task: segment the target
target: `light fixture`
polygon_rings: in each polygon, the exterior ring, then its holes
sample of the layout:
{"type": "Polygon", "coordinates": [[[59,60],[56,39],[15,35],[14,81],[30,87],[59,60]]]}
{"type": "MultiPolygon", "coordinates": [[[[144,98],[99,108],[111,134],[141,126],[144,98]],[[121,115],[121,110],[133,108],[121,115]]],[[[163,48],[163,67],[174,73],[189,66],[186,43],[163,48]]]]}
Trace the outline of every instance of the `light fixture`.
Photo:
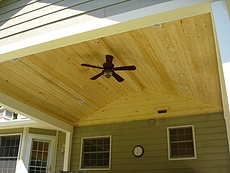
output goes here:
{"type": "Polygon", "coordinates": [[[154,27],[158,28],[162,28],[163,27],[161,23],[153,25],[154,27]]]}
{"type": "Polygon", "coordinates": [[[11,60],[13,61],[17,61],[21,58],[15,58],[13,59],[11,60]]]}
{"type": "Polygon", "coordinates": [[[180,85],[180,88],[186,90],[188,89],[188,86],[186,85],[180,85]]]}
{"type": "Polygon", "coordinates": [[[113,73],[111,69],[105,69],[103,74],[106,78],[110,78],[113,74],[113,73]]]}
{"type": "Polygon", "coordinates": [[[78,104],[82,104],[86,101],[83,99],[79,99],[78,102],[78,104]]]}

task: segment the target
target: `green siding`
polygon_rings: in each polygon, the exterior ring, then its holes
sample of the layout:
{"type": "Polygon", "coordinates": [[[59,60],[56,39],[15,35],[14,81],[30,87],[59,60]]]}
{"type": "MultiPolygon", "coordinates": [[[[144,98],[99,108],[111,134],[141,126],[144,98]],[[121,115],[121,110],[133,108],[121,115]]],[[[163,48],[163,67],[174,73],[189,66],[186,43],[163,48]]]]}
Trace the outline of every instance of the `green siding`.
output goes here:
{"type": "Polygon", "coordinates": [[[80,156],[81,138],[95,136],[112,135],[112,154],[111,171],[90,171],[90,173],[110,172],[117,173],[127,172],[134,173],[144,172],[145,173],[151,172],[158,173],[201,173],[225,173],[230,172],[230,163],[226,130],[223,114],[218,114],[201,115],[171,118],[166,118],[150,120],[128,122],[124,123],[99,125],[80,127],[75,127],[74,131],[73,140],[71,164],[71,170],[75,171],[79,170],[80,156]],[[194,125],[196,143],[197,159],[189,160],[180,160],[168,161],[168,155],[167,132],[167,127],[178,126],[183,126],[185,125],[194,125]],[[144,147],[145,151],[144,155],[140,158],[135,158],[132,153],[132,150],[135,145],[141,145],[144,147]]]}
{"type": "Polygon", "coordinates": [[[54,130],[40,129],[34,128],[30,128],[29,131],[29,133],[36,134],[45,135],[56,136],[56,131],[54,130]]]}
{"type": "Polygon", "coordinates": [[[14,129],[0,129],[0,134],[12,134],[19,133],[23,133],[23,128],[16,128],[14,129]]]}

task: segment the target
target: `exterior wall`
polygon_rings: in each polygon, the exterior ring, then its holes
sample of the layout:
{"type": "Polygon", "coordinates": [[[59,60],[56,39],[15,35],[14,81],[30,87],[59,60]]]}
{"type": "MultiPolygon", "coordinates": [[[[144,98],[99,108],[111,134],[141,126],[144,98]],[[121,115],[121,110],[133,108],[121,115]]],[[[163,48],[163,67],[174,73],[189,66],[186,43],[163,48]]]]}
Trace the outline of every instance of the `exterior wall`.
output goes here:
{"type": "Polygon", "coordinates": [[[90,171],[90,173],[108,172],[131,173],[139,172],[172,173],[225,173],[230,172],[230,163],[225,123],[223,114],[219,113],[215,114],[190,116],[171,118],[165,118],[141,121],[137,121],[125,123],[100,125],[80,127],[75,127],[73,138],[71,165],[71,171],[75,171],[79,170],[80,157],[81,137],[87,137],[108,135],[112,135],[112,148],[111,171],[90,171]],[[196,144],[197,159],[191,160],[168,160],[167,129],[167,127],[178,126],[183,126],[185,125],[194,125],[196,144]],[[135,145],[141,145],[144,147],[145,151],[144,155],[140,158],[135,158],[132,153],[132,150],[135,145]]]}
{"type": "Polygon", "coordinates": [[[38,129],[39,128],[30,128],[29,131],[29,133],[33,134],[48,135],[52,136],[56,136],[56,131],[54,130],[38,129]]]}
{"type": "Polygon", "coordinates": [[[45,33],[55,31],[59,29],[65,28],[77,23],[81,24],[87,22],[95,20],[97,18],[103,18],[133,10],[165,2],[171,0],[153,0],[155,1],[144,0],[140,1],[136,0],[129,1],[131,0],[48,0],[50,1],[43,0],[39,1],[23,0],[8,0],[0,2],[0,41],[1,39],[0,46],[19,41],[20,40],[30,38],[45,33]]]}
{"type": "Polygon", "coordinates": [[[23,128],[18,128],[14,129],[2,129],[0,130],[0,134],[10,134],[19,133],[23,133],[23,128]]]}
{"type": "MultiPolygon", "coordinates": [[[[56,136],[56,131],[54,130],[36,129],[38,128],[30,128],[29,131],[30,134],[36,134],[45,135],[56,136]]],[[[2,129],[0,130],[0,134],[10,134],[19,133],[23,133],[23,128],[14,128],[16,129],[12,128],[14,129],[2,129]]]]}

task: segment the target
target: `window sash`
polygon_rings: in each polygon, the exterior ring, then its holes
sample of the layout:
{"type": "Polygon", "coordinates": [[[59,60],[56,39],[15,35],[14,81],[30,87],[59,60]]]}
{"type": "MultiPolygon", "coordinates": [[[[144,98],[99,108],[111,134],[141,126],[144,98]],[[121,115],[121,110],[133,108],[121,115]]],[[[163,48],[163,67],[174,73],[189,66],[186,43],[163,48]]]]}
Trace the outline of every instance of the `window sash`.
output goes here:
{"type": "Polygon", "coordinates": [[[21,134],[16,134],[12,135],[0,135],[0,157],[1,159],[6,158],[18,158],[19,154],[20,144],[21,138],[21,134]]]}
{"type": "Polygon", "coordinates": [[[83,170],[102,170],[106,169],[106,170],[110,169],[111,155],[111,136],[102,136],[98,137],[83,137],[82,140],[80,164],[80,169],[83,170]]]}
{"type": "Polygon", "coordinates": [[[9,134],[7,135],[0,135],[0,151],[1,155],[0,160],[0,173],[1,171],[6,172],[15,172],[16,170],[16,166],[19,155],[20,150],[21,138],[21,134],[9,134]]]}
{"type": "Polygon", "coordinates": [[[169,160],[173,160],[188,159],[195,159],[196,157],[195,143],[194,132],[194,128],[193,124],[188,126],[169,127],[168,127],[167,131],[168,135],[168,152],[169,160]]]}

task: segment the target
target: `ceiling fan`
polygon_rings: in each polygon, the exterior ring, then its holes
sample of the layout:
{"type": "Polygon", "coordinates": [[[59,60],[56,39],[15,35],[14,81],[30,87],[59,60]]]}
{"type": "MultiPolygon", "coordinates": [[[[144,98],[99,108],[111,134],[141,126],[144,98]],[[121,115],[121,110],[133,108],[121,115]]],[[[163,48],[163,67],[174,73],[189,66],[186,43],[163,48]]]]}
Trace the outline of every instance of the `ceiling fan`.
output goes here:
{"type": "Polygon", "coordinates": [[[103,65],[103,67],[91,65],[89,64],[80,64],[83,66],[89,67],[93,68],[102,69],[102,72],[96,75],[89,79],[94,80],[95,80],[101,76],[103,75],[107,78],[110,78],[112,76],[119,82],[125,81],[124,80],[121,76],[116,73],[115,72],[115,71],[128,70],[136,70],[136,67],[134,66],[126,66],[114,67],[114,64],[112,63],[113,59],[113,56],[111,55],[106,55],[106,61],[103,65]]]}

